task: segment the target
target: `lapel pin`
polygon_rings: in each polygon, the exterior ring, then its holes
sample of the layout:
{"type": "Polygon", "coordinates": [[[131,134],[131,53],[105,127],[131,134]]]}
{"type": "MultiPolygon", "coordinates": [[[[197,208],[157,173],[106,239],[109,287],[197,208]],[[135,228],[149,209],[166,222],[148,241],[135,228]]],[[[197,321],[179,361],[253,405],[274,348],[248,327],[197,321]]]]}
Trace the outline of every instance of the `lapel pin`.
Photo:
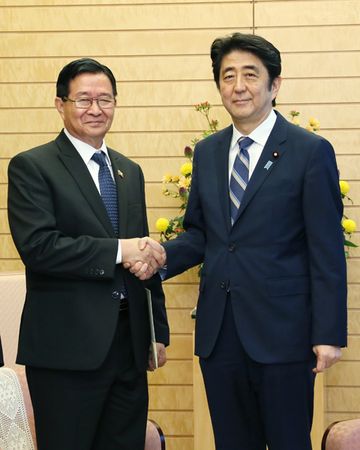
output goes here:
{"type": "Polygon", "coordinates": [[[279,157],[279,153],[275,151],[275,153],[274,151],[272,155],[274,158],[278,158],[279,157]]]}
{"type": "Polygon", "coordinates": [[[269,170],[269,169],[273,163],[273,162],[269,160],[266,164],[265,163],[264,169],[269,170]]]}
{"type": "Polygon", "coordinates": [[[124,178],[124,175],[122,171],[118,169],[117,172],[118,176],[121,176],[119,177],[124,178]]]}

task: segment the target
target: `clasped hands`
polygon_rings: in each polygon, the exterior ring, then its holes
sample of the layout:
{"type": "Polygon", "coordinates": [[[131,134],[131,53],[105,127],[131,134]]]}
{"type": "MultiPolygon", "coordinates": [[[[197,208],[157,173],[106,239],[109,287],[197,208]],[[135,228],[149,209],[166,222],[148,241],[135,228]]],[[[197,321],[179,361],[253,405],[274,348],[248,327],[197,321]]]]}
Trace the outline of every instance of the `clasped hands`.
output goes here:
{"type": "Polygon", "coordinates": [[[137,277],[141,280],[146,280],[155,274],[158,270],[160,268],[164,266],[166,262],[166,253],[164,247],[152,238],[148,237],[139,238],[125,239],[121,240],[122,254],[122,263],[124,268],[128,269],[137,277]]]}

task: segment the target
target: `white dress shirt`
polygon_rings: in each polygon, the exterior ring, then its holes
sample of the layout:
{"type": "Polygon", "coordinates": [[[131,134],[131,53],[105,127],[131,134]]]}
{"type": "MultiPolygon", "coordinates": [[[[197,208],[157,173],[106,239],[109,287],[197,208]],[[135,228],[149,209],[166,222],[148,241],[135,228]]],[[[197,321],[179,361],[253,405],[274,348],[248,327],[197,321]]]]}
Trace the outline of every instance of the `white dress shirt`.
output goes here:
{"type": "MultiPolygon", "coordinates": [[[[95,148],[73,136],[69,133],[67,129],[63,129],[66,135],[70,141],[74,146],[83,160],[100,194],[100,189],[98,177],[100,167],[98,163],[97,163],[91,159],[94,153],[102,151],[106,154],[106,161],[110,171],[111,175],[114,180],[114,176],[112,168],[110,159],[108,155],[108,151],[104,139],[100,149],[95,148]]],[[[118,249],[117,253],[116,262],[118,264],[122,262],[122,255],[121,242],[122,241],[118,240],[118,249]]]]}
{"type": "MultiPolygon", "coordinates": [[[[248,136],[254,141],[248,149],[249,157],[249,181],[252,174],[260,157],[265,145],[274,126],[276,121],[276,114],[272,108],[270,113],[266,119],[256,128],[251,132],[248,136]]],[[[231,173],[236,156],[239,150],[238,139],[244,136],[236,128],[233,124],[233,134],[230,147],[229,154],[229,185],[230,183],[231,173]]]]}

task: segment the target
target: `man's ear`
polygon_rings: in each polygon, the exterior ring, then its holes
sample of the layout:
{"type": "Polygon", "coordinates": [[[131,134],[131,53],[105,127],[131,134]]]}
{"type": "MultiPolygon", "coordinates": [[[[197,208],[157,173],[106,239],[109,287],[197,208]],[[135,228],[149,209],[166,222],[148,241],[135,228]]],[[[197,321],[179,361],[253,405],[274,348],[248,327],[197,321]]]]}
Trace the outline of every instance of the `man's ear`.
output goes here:
{"type": "Polygon", "coordinates": [[[274,79],[272,83],[272,89],[271,87],[272,93],[272,100],[274,100],[276,98],[281,85],[282,79],[280,76],[274,79]]]}
{"type": "Polygon", "coordinates": [[[54,102],[55,104],[55,106],[62,118],[64,118],[64,102],[60,97],[56,97],[54,102]]]}

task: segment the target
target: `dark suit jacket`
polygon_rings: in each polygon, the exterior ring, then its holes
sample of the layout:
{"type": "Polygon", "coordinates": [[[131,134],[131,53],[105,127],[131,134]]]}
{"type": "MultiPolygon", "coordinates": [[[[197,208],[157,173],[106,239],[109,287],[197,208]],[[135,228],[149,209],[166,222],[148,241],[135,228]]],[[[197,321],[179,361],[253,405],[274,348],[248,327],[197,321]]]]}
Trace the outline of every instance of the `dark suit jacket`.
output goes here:
{"type": "MultiPolygon", "coordinates": [[[[10,161],[8,205],[10,227],[15,244],[26,267],[27,294],[21,324],[17,363],[40,367],[64,369],[87,370],[99,367],[107,354],[115,332],[119,311],[118,291],[125,282],[128,291],[130,323],[136,363],[140,370],[146,370],[150,339],[147,307],[144,283],[115,263],[117,251],[117,240],[99,193],[82,158],[62,131],[54,141],[17,155],[10,161]]],[[[139,166],[122,155],[109,149],[118,190],[119,222],[119,238],[130,238],[148,235],[143,175],[139,166]]],[[[168,344],[169,333],[160,278],[156,275],[148,284],[153,296],[157,341],[168,344]]]]}
{"type": "Polygon", "coordinates": [[[0,367],[4,365],[3,353],[2,349],[1,338],[0,340],[0,367]]]}
{"type": "Polygon", "coordinates": [[[234,316],[239,335],[246,350],[253,359],[265,363],[300,361],[308,358],[313,344],[325,344],[341,346],[346,345],[346,269],[343,244],[343,235],[340,222],[343,210],[338,181],[338,174],[333,149],[326,140],[291,124],[277,113],[277,120],[247,187],[239,211],[239,217],[232,228],[230,222],[228,183],[228,155],[232,134],[231,126],[199,142],[195,150],[191,192],[184,222],[187,231],[175,240],[166,243],[167,259],[167,277],[173,276],[204,260],[197,308],[195,353],[206,358],[211,353],[221,326],[225,302],[230,291],[234,316]]]}

